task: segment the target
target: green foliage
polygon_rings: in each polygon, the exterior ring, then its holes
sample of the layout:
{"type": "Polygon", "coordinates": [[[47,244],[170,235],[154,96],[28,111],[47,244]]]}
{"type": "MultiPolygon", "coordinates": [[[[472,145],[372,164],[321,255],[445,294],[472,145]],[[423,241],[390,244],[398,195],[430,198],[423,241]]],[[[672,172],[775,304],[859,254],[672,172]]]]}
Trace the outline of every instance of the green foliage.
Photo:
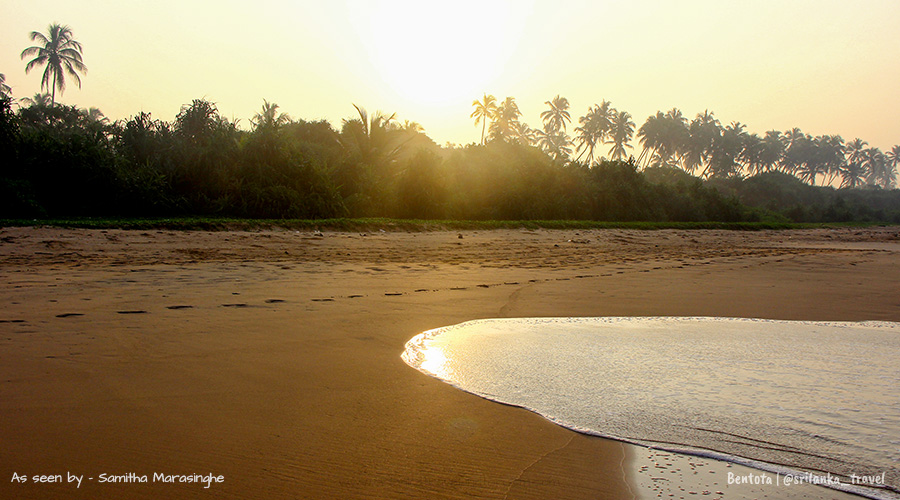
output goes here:
{"type": "Polygon", "coordinates": [[[416,127],[396,124],[394,117],[357,108],[358,118],[345,120],[339,132],[326,121],[292,120],[267,101],[247,132],[220,115],[214,103],[199,99],[184,106],[172,122],[158,120],[145,113],[111,125],[102,115],[35,99],[32,105],[13,112],[8,97],[0,105],[0,154],[5,159],[0,174],[0,217],[202,217],[200,227],[234,224],[235,217],[299,227],[311,220],[336,221],[340,227],[356,227],[340,217],[398,217],[421,222],[385,223],[413,227],[532,227],[526,220],[541,221],[540,227],[597,227],[595,220],[615,225],[630,223],[643,227],[760,227],[793,221],[900,220],[896,190],[814,188],[789,175],[770,172],[743,180],[738,176],[716,176],[707,183],[665,162],[673,156],[656,147],[657,166],[641,171],[634,161],[602,161],[591,166],[566,159],[519,140],[492,140],[486,144],[444,149],[438,146],[416,127]]]}
{"type": "Polygon", "coordinates": [[[712,180],[708,183],[718,191],[734,195],[743,204],[783,215],[791,221],[800,222],[900,222],[900,190],[885,190],[875,187],[835,189],[831,187],[820,187],[812,186],[791,175],[779,172],[766,172],[746,179],[712,180]]]}

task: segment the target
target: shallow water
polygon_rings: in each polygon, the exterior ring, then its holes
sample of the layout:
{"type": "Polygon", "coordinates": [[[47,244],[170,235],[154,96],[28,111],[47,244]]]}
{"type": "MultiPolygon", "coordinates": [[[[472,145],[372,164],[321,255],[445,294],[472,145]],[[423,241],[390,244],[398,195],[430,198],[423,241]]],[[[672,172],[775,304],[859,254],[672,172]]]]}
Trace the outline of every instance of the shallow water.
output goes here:
{"type": "Polygon", "coordinates": [[[898,498],[900,479],[900,322],[804,322],[718,318],[656,318],[577,318],[480,320],[425,332],[409,341],[402,358],[410,365],[462,389],[504,403],[526,407],[559,424],[576,430],[664,449],[729,460],[776,472],[811,471],[817,476],[833,475],[841,481],[840,487],[858,492],[852,476],[884,476],[887,487],[866,491],[871,497],[898,498]]]}

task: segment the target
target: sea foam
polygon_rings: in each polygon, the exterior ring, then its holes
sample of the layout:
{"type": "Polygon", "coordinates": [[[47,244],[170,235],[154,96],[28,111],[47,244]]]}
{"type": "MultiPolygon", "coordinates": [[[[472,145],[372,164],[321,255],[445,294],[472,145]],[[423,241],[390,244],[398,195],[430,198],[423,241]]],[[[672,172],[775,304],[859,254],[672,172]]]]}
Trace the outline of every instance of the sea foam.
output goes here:
{"type": "Polygon", "coordinates": [[[402,356],[407,364],[466,391],[507,404],[527,408],[560,425],[582,432],[657,448],[735,462],[779,473],[807,471],[840,477],[839,488],[877,498],[900,498],[900,344],[900,322],[810,322],[728,318],[599,318],[534,318],[478,320],[428,331],[410,339],[402,356]],[[887,485],[870,488],[854,484],[853,477],[883,476],[887,485]]]}

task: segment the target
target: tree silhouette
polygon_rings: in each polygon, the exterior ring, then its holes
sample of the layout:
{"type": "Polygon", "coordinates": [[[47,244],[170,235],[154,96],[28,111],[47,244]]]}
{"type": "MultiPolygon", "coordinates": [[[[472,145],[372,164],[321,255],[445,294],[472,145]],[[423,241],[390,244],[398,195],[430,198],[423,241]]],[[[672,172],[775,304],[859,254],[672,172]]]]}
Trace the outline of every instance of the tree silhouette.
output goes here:
{"type": "Polygon", "coordinates": [[[105,115],[99,108],[95,107],[90,107],[90,108],[81,110],[85,118],[90,121],[105,125],[109,123],[109,119],[105,115]]]}
{"type": "Polygon", "coordinates": [[[579,159],[587,153],[587,163],[593,163],[594,151],[597,145],[604,142],[610,129],[613,110],[609,101],[603,100],[601,104],[592,106],[588,111],[587,114],[579,119],[580,126],[575,129],[577,136],[578,144],[577,149],[582,150],[577,159],[579,159]]]}
{"type": "Polygon", "coordinates": [[[889,174],[891,177],[896,178],[896,172],[899,165],[900,167],[900,145],[895,145],[890,152],[886,153],[886,158],[888,161],[893,174],[889,174]]]}
{"type": "Polygon", "coordinates": [[[8,95],[11,91],[11,87],[5,83],[5,76],[4,74],[0,74],[0,95],[8,95]]]}
{"type": "Polygon", "coordinates": [[[529,146],[535,144],[538,140],[538,131],[531,128],[526,124],[517,120],[513,125],[513,133],[515,137],[515,141],[522,145],[529,146]]]}
{"type": "Polygon", "coordinates": [[[519,122],[518,118],[522,115],[513,97],[506,97],[502,103],[498,106],[494,119],[490,125],[489,130],[490,139],[505,142],[513,136],[519,122]]]}
{"type": "Polygon", "coordinates": [[[51,104],[51,98],[50,94],[44,93],[36,93],[32,98],[24,97],[19,100],[28,107],[50,108],[51,104]]]}
{"type": "Polygon", "coordinates": [[[290,117],[284,113],[278,113],[279,104],[271,103],[264,99],[264,103],[261,109],[251,120],[254,130],[273,131],[290,122],[290,117]]]}
{"type": "Polygon", "coordinates": [[[559,161],[568,158],[571,153],[571,142],[565,132],[548,126],[543,130],[539,130],[535,132],[538,145],[547,153],[552,156],[555,160],[559,161]]]}
{"type": "Polygon", "coordinates": [[[614,113],[609,135],[610,139],[607,143],[613,145],[609,152],[611,157],[615,161],[622,160],[626,157],[626,152],[625,148],[633,148],[630,144],[634,131],[635,124],[631,120],[631,115],[624,111],[614,113]]]}
{"type": "Polygon", "coordinates": [[[541,117],[544,123],[545,130],[554,132],[559,130],[566,131],[566,122],[571,122],[571,117],[568,111],[569,101],[565,98],[558,95],[550,101],[545,102],[549,107],[549,109],[541,113],[541,117]]]}
{"type": "Polygon", "coordinates": [[[83,64],[81,44],[72,38],[72,31],[70,27],[54,23],[49,25],[47,35],[33,30],[30,35],[31,40],[41,45],[26,48],[21,54],[21,59],[31,56],[37,56],[26,64],[26,74],[35,66],[46,65],[41,82],[41,90],[47,88],[51,90],[51,105],[55,104],[55,93],[58,88],[61,93],[65,90],[66,84],[65,77],[67,73],[74,79],[79,88],[81,87],[81,80],[77,72],[86,73],[88,68],[83,64]]]}
{"type": "Polygon", "coordinates": [[[498,109],[496,98],[492,95],[484,94],[483,101],[473,100],[472,104],[475,108],[470,117],[475,119],[475,125],[482,124],[482,133],[481,144],[485,144],[485,132],[488,122],[493,121],[498,109]]]}

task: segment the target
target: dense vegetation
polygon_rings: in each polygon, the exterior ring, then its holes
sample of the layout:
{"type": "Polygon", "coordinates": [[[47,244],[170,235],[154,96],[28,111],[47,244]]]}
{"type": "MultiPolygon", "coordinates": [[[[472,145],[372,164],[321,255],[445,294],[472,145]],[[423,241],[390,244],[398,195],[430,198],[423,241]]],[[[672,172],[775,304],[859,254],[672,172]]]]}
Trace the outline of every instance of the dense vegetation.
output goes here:
{"type": "Polygon", "coordinates": [[[125,121],[109,122],[97,108],[85,110],[56,103],[56,90],[65,91],[66,74],[80,86],[78,72],[86,73],[81,50],[69,27],[52,23],[46,33],[31,32],[35,45],[22,51],[22,59],[32,57],[25,70],[44,65],[41,88],[52,91],[14,102],[0,74],[0,218],[89,216],[138,217],[196,216],[293,219],[364,217],[443,220],[531,220],[783,222],[858,221],[900,222],[900,194],[895,187],[900,145],[886,154],[859,139],[846,143],[838,136],[813,137],[796,129],[786,133],[771,131],[761,138],[737,122],[725,127],[708,111],[689,121],[676,109],[649,117],[636,133],[644,149],[636,160],[629,152],[636,128],[629,113],[614,109],[608,100],[593,106],[578,121],[573,141],[566,127],[572,122],[567,99],[556,95],[541,116],[543,129],[533,129],[523,122],[514,97],[499,101],[489,94],[473,102],[475,124],[481,128],[481,145],[439,147],[424,133],[420,125],[357,107],[358,117],[344,120],[339,131],[326,121],[293,120],[266,101],[247,131],[220,115],[214,103],[199,98],[184,106],[171,123],[141,113],[125,121]],[[839,178],[842,189],[830,187],[839,178]]]}
{"type": "Polygon", "coordinates": [[[278,111],[277,105],[265,103],[247,132],[221,116],[213,103],[198,99],[185,106],[172,122],[158,120],[145,113],[111,124],[99,112],[51,103],[40,96],[14,111],[8,96],[0,104],[0,154],[5,159],[0,174],[0,217],[125,216],[139,217],[200,216],[271,218],[393,217],[411,219],[503,220],[558,219],[621,221],[832,221],[855,220],[900,221],[900,197],[896,190],[811,187],[789,175],[769,173],[751,177],[711,176],[706,182],[672,166],[639,169],[635,160],[600,160],[591,165],[552,155],[540,148],[513,140],[492,140],[483,145],[439,147],[414,123],[399,124],[393,117],[358,109],[358,117],[344,120],[340,131],[323,121],[293,120],[278,111]]]}

